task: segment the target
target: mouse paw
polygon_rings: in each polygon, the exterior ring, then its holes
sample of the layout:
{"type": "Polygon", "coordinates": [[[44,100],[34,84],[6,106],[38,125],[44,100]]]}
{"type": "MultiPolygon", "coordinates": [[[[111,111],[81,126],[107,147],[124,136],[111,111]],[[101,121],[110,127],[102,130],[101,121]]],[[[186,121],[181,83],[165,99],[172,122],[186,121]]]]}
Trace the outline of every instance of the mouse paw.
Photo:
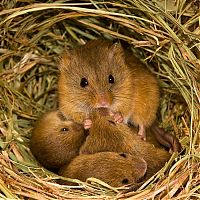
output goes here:
{"type": "Polygon", "coordinates": [[[122,114],[119,112],[110,112],[110,115],[115,119],[113,120],[117,123],[122,123],[124,119],[123,118],[122,114]]]}
{"type": "Polygon", "coordinates": [[[86,129],[86,130],[91,128],[92,123],[91,119],[85,119],[84,122],[84,129],[86,129]]]}

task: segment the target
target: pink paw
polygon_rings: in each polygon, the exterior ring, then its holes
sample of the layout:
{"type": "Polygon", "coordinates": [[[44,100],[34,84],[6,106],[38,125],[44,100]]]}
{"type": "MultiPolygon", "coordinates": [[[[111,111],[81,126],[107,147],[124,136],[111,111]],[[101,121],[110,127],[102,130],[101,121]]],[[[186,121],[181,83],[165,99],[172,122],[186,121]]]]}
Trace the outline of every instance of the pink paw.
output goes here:
{"type": "Polygon", "coordinates": [[[123,121],[123,117],[121,113],[119,112],[112,112],[111,110],[110,115],[115,119],[113,120],[117,123],[122,123],[123,121]]]}
{"type": "Polygon", "coordinates": [[[85,119],[84,122],[84,129],[86,129],[86,130],[91,128],[92,123],[91,119],[85,119]]]}

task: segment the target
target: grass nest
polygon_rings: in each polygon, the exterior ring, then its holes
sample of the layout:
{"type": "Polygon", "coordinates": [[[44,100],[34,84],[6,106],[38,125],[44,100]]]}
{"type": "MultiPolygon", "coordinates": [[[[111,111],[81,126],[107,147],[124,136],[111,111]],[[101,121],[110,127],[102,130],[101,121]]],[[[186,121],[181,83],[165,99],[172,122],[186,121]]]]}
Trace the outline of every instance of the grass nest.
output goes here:
{"type": "Polygon", "coordinates": [[[68,199],[124,199],[197,199],[200,195],[200,147],[199,143],[200,123],[200,31],[199,20],[200,16],[199,7],[199,1],[131,0],[121,0],[117,1],[111,0],[70,1],[66,0],[55,1],[19,0],[3,0],[0,4],[0,45],[0,166],[0,199],[68,199]],[[56,181],[59,176],[41,167],[30,153],[29,146],[29,139],[33,127],[33,123],[41,113],[57,107],[57,101],[58,57],[65,48],[83,45],[86,41],[100,37],[112,40],[119,40],[130,48],[142,60],[147,63],[151,71],[158,77],[161,90],[161,100],[158,117],[161,126],[167,131],[177,136],[183,145],[184,151],[181,155],[173,154],[171,159],[163,168],[136,191],[125,194],[120,193],[127,188],[114,188],[98,180],[92,178],[85,182],[81,182],[77,180],[71,180],[79,183],[79,186],[59,185],[56,181]]]}

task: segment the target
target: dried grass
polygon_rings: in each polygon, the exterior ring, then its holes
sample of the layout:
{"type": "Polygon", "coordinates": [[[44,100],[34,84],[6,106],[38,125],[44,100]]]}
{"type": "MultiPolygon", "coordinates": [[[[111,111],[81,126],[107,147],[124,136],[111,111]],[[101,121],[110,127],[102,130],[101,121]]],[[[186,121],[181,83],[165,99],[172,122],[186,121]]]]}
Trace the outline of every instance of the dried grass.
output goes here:
{"type": "Polygon", "coordinates": [[[0,198],[5,199],[60,199],[68,198],[81,199],[167,199],[196,199],[200,197],[200,177],[199,173],[200,149],[199,141],[200,125],[200,46],[199,5],[198,1],[166,1],[162,0],[156,1],[133,0],[113,1],[82,1],[78,3],[71,1],[47,1],[47,3],[40,3],[34,0],[30,1],[26,0],[21,1],[3,0],[1,4],[0,19],[0,92],[0,146],[1,150],[0,157],[0,198]],[[149,68],[158,76],[162,92],[159,121],[165,129],[179,137],[185,149],[184,155],[179,156],[174,154],[165,167],[136,191],[125,194],[120,193],[123,188],[113,188],[98,180],[92,178],[86,183],[81,183],[76,188],[57,184],[58,176],[40,167],[31,154],[28,145],[30,135],[34,122],[41,113],[57,106],[57,63],[60,53],[67,47],[75,47],[99,36],[110,40],[117,39],[129,45],[135,54],[149,64],[149,68]]]}

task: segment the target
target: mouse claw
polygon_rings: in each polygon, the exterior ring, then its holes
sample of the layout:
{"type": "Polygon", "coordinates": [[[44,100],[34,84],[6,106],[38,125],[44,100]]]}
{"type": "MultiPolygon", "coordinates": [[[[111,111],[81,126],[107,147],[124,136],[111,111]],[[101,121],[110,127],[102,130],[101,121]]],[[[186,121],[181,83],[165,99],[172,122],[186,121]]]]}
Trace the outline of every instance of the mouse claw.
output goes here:
{"type": "Polygon", "coordinates": [[[84,129],[86,129],[86,130],[91,128],[92,123],[91,119],[85,119],[84,122],[84,129]]]}

